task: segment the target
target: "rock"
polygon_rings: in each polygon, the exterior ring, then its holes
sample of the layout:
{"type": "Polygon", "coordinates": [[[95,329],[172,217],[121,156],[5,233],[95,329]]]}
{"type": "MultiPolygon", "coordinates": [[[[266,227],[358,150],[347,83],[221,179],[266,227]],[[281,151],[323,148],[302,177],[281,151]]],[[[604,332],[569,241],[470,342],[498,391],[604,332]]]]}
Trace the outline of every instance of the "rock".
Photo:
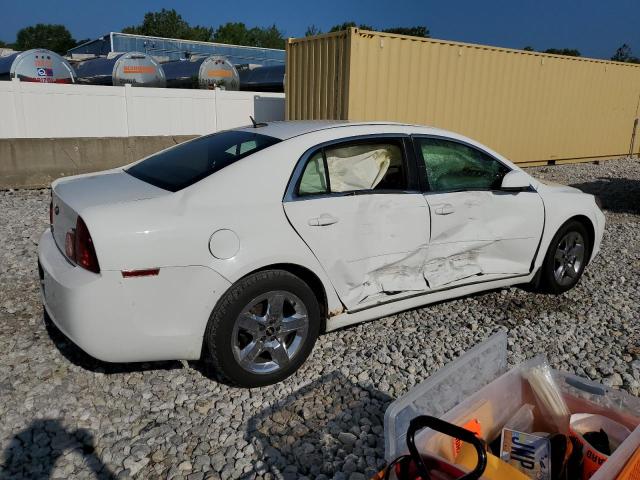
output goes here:
{"type": "Polygon", "coordinates": [[[350,474],[354,473],[357,469],[357,464],[354,460],[350,459],[346,461],[345,462],[341,470],[345,473],[350,475],[350,474]]]}
{"type": "Polygon", "coordinates": [[[357,438],[353,433],[349,432],[340,432],[338,436],[339,441],[346,445],[351,446],[356,442],[357,438]]]}
{"type": "Polygon", "coordinates": [[[149,463],[149,458],[138,459],[132,456],[125,458],[123,463],[124,467],[129,471],[129,476],[134,476],[145,466],[149,463]]]}
{"type": "Polygon", "coordinates": [[[165,454],[163,450],[157,450],[152,454],[151,458],[154,462],[158,463],[162,462],[165,457],[165,454]]]}
{"type": "Polygon", "coordinates": [[[618,373],[614,373],[604,379],[603,383],[608,386],[615,387],[622,386],[624,382],[623,381],[622,377],[618,373]]]}
{"type": "Polygon", "coordinates": [[[352,472],[349,476],[349,480],[367,480],[367,478],[363,473],[357,472],[352,472]]]}
{"type": "Polygon", "coordinates": [[[230,387],[204,376],[199,365],[186,362],[148,362],[144,364],[106,364],[90,358],[43,318],[37,267],[37,242],[48,223],[50,189],[0,191],[0,355],[0,460],[3,478],[42,477],[42,463],[56,457],[52,478],[91,478],[95,463],[104,478],[227,479],[244,478],[281,479],[285,470],[291,478],[352,479],[369,478],[384,465],[384,412],[392,401],[502,327],[508,329],[508,361],[511,366],[544,352],[554,368],[583,376],[635,395],[640,395],[640,299],[637,292],[640,284],[640,208],[640,162],[635,159],[526,169],[530,173],[548,180],[575,185],[603,198],[607,220],[602,248],[575,289],[558,296],[538,295],[513,287],[430,305],[320,336],[310,357],[297,373],[277,385],[248,390],[230,387]],[[34,472],[28,473],[24,466],[34,464],[34,472]]]}
{"type": "Polygon", "coordinates": [[[212,403],[208,400],[204,399],[198,399],[195,404],[195,408],[199,413],[203,415],[207,415],[212,407],[212,403]]]}
{"type": "Polygon", "coordinates": [[[195,458],[195,465],[197,469],[197,467],[201,467],[204,465],[211,465],[211,460],[209,456],[207,455],[200,455],[195,458]]]}

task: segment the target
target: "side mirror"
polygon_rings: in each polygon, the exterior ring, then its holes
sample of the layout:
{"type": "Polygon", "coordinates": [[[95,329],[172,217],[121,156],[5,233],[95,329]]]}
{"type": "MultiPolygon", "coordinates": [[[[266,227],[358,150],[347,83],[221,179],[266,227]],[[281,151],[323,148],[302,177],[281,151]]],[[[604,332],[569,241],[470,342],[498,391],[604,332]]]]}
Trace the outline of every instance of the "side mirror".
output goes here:
{"type": "Polygon", "coordinates": [[[527,174],[522,171],[518,170],[512,170],[505,175],[502,180],[501,186],[501,190],[510,191],[523,191],[528,190],[531,184],[531,178],[527,174]]]}

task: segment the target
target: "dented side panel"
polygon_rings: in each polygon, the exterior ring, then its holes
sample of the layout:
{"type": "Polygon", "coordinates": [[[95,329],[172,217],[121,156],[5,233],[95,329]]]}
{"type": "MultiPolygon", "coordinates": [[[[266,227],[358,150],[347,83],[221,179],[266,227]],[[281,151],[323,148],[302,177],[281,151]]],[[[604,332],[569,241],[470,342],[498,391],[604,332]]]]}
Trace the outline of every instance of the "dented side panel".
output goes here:
{"type": "Polygon", "coordinates": [[[527,274],[542,234],[544,211],[541,199],[536,192],[505,193],[472,191],[435,194],[372,194],[317,198],[285,203],[285,211],[290,221],[324,268],[341,300],[348,310],[363,307],[384,297],[427,291],[484,279],[496,279],[514,275],[527,274]],[[316,219],[331,217],[337,221],[329,225],[318,225],[316,219]]]}
{"type": "Polygon", "coordinates": [[[291,223],[316,256],[328,275],[341,300],[348,309],[355,307],[371,296],[382,292],[423,291],[429,287],[423,273],[429,235],[429,212],[424,196],[416,193],[387,193],[340,196],[309,199],[285,203],[284,208],[291,223]],[[331,217],[337,221],[329,225],[315,225],[315,219],[331,217]]]}
{"type": "Polygon", "coordinates": [[[544,223],[544,208],[540,196],[535,192],[462,191],[464,192],[436,193],[426,195],[432,216],[431,233],[424,274],[431,288],[438,288],[471,277],[485,275],[515,275],[528,273],[543,231],[544,223]]]}
{"type": "Polygon", "coordinates": [[[443,243],[430,245],[423,272],[425,278],[431,288],[438,288],[453,282],[484,273],[480,260],[482,249],[492,242],[457,242],[455,243],[443,243]]]}

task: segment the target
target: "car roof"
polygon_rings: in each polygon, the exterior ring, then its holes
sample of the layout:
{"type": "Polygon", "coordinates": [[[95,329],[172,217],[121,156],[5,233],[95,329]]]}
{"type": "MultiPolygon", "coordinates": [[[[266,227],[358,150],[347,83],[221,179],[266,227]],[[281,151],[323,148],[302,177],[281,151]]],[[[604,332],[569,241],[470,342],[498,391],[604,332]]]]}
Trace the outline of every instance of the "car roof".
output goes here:
{"type": "Polygon", "coordinates": [[[332,129],[340,129],[339,137],[345,136],[345,130],[349,131],[349,127],[364,127],[368,126],[377,127],[371,131],[385,131],[381,127],[390,126],[390,132],[410,134],[430,135],[452,139],[466,143],[475,147],[506,163],[512,168],[517,168],[514,164],[497,152],[473,139],[461,134],[432,126],[388,121],[357,121],[335,120],[296,120],[292,121],[272,121],[258,124],[256,128],[252,126],[239,127],[234,130],[264,134],[284,141],[296,137],[314,132],[332,129]]]}
{"type": "MultiPolygon", "coordinates": [[[[250,126],[241,127],[236,130],[246,131],[263,134],[283,140],[286,140],[294,137],[313,132],[323,130],[340,127],[376,125],[413,126],[409,124],[390,122],[359,122],[339,120],[313,120],[311,121],[277,121],[260,124],[256,127],[250,126]]],[[[413,125],[422,129],[429,129],[429,127],[413,125]]]]}

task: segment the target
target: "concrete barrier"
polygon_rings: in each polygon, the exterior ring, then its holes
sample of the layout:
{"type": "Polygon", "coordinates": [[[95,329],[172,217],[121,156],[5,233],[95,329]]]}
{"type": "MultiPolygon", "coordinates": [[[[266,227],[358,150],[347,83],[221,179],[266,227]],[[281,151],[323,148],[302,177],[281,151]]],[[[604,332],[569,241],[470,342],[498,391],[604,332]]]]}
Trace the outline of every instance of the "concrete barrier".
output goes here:
{"type": "Polygon", "coordinates": [[[47,186],[52,180],[60,177],[102,170],[124,165],[176,144],[194,137],[196,135],[182,135],[178,136],[148,136],[93,138],[22,138],[0,139],[0,189],[47,186]]]}

